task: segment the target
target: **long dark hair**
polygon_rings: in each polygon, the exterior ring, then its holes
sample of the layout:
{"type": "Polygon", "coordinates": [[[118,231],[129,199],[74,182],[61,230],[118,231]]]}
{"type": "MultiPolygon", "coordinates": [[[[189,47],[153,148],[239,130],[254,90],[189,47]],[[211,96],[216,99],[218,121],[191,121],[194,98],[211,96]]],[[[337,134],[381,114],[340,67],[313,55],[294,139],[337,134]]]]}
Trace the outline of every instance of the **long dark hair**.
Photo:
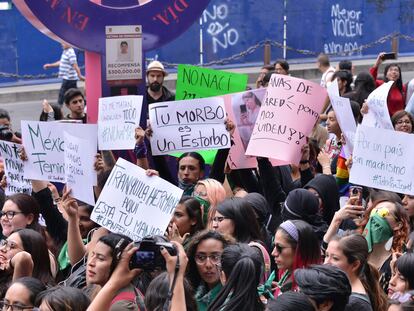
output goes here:
{"type": "Polygon", "coordinates": [[[346,233],[346,235],[342,237],[336,236],[331,240],[339,242],[339,247],[350,265],[359,260],[360,265],[356,271],[356,273],[364,287],[370,299],[373,310],[384,311],[386,310],[386,306],[387,298],[379,283],[379,273],[377,269],[368,263],[368,245],[365,237],[360,234],[354,234],[346,233]]]}
{"type": "Polygon", "coordinates": [[[226,283],[219,293],[216,298],[208,308],[208,310],[221,310],[225,311],[236,310],[244,311],[257,310],[263,310],[264,306],[259,297],[257,291],[257,287],[260,283],[261,269],[262,261],[259,254],[251,247],[246,244],[238,244],[227,246],[223,252],[221,262],[221,268],[227,279],[226,283]]]}
{"type": "Polygon", "coordinates": [[[234,238],[239,242],[244,243],[248,243],[255,240],[259,240],[262,241],[262,237],[260,233],[260,228],[257,220],[256,215],[253,209],[247,201],[241,198],[235,198],[227,199],[218,205],[217,211],[224,216],[232,220],[234,224],[234,238]]]}
{"type": "Polygon", "coordinates": [[[366,99],[367,99],[370,93],[375,90],[376,87],[375,82],[372,76],[369,72],[362,72],[357,75],[355,80],[354,82],[355,88],[354,86],[354,91],[344,94],[343,97],[346,97],[351,99],[357,102],[361,108],[366,99]]]}
{"type": "Polygon", "coordinates": [[[205,169],[205,161],[204,159],[199,153],[195,152],[185,152],[178,158],[177,162],[177,166],[179,166],[179,163],[183,158],[187,157],[191,157],[197,160],[198,160],[200,169],[202,171],[206,170],[205,169]]]}
{"type": "Polygon", "coordinates": [[[51,269],[49,253],[46,242],[41,234],[31,229],[18,229],[12,233],[17,233],[22,241],[24,251],[28,252],[31,256],[33,261],[33,269],[32,276],[40,280],[43,284],[48,285],[54,285],[54,279],[51,272],[51,269]]]}
{"type": "MultiPolygon", "coordinates": [[[[317,264],[321,262],[321,254],[319,241],[318,237],[314,232],[312,226],[304,221],[300,220],[290,220],[294,225],[298,232],[298,242],[284,229],[280,227],[278,229],[283,235],[290,246],[295,250],[295,254],[293,262],[292,272],[300,268],[305,268],[313,264],[317,264]]],[[[292,277],[293,287],[295,287],[295,282],[293,274],[292,277]]],[[[280,275],[285,271],[279,271],[280,275]]]]}
{"type": "Polygon", "coordinates": [[[199,201],[198,201],[194,198],[190,196],[183,196],[180,200],[178,204],[182,204],[185,208],[188,215],[191,220],[195,220],[197,222],[191,227],[191,231],[190,234],[195,234],[195,233],[204,229],[204,227],[202,219],[201,207],[199,201]]]}
{"type": "Polygon", "coordinates": [[[99,238],[98,242],[101,242],[111,248],[111,253],[112,261],[110,269],[110,274],[113,274],[112,273],[119,261],[123,250],[127,247],[126,246],[132,242],[132,240],[128,237],[124,235],[112,233],[108,233],[110,234],[103,236],[99,238]]]}
{"type": "Polygon", "coordinates": [[[403,86],[401,69],[399,65],[394,63],[389,63],[391,64],[387,64],[384,69],[384,82],[388,82],[389,81],[387,77],[386,77],[388,70],[392,67],[397,67],[399,72],[399,77],[395,82],[395,84],[403,96],[403,97],[405,101],[405,94],[403,90],[403,86]]]}
{"type": "Polygon", "coordinates": [[[39,294],[36,300],[36,305],[39,306],[44,301],[52,310],[57,311],[86,311],[90,303],[90,300],[83,291],[77,288],[62,286],[57,286],[48,289],[39,294]]]}
{"type": "Polygon", "coordinates": [[[216,231],[210,230],[206,230],[198,233],[194,236],[192,238],[187,251],[187,255],[189,260],[188,264],[187,273],[187,277],[194,289],[198,287],[202,281],[202,280],[198,272],[197,265],[195,261],[195,255],[197,251],[198,246],[204,241],[211,239],[213,239],[222,243],[223,249],[228,245],[234,241],[216,231]]]}
{"type": "Polygon", "coordinates": [[[405,253],[405,254],[398,258],[396,262],[396,266],[400,274],[402,274],[406,280],[408,284],[408,289],[413,291],[414,287],[414,253],[405,253]]]}

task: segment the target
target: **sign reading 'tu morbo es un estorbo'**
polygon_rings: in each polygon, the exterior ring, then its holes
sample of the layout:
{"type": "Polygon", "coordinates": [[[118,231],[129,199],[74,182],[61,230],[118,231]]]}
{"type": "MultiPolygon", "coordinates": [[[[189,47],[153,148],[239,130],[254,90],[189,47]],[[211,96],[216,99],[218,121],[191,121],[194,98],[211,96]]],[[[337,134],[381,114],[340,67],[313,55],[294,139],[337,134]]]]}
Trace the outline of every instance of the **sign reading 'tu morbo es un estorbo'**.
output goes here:
{"type": "Polygon", "coordinates": [[[141,26],[136,25],[134,26],[106,26],[106,77],[108,81],[119,80],[133,80],[142,79],[142,31],[141,26]]]}

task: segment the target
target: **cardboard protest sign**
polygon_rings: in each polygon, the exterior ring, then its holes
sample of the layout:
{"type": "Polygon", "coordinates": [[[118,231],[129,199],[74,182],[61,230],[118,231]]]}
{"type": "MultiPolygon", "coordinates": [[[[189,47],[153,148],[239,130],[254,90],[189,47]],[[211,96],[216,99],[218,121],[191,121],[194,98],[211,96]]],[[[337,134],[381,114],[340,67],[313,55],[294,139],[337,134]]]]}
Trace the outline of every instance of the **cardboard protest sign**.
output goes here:
{"type": "Polygon", "coordinates": [[[377,88],[368,96],[367,100],[368,108],[369,108],[368,113],[363,116],[362,125],[371,127],[387,129],[393,130],[394,129],[390,118],[387,103],[387,99],[389,91],[395,81],[390,81],[383,84],[377,88]]]}
{"type": "Polygon", "coordinates": [[[179,64],[178,66],[176,90],[176,100],[192,99],[209,97],[244,91],[246,88],[248,79],[248,75],[204,68],[188,65],[179,64]]]}
{"type": "Polygon", "coordinates": [[[4,166],[7,184],[5,191],[5,195],[11,195],[17,193],[25,193],[30,195],[32,191],[31,181],[25,178],[24,177],[24,165],[23,161],[19,157],[18,153],[22,146],[18,144],[1,140],[0,141],[0,154],[3,159],[4,166]]]}
{"type": "Polygon", "coordinates": [[[168,154],[172,152],[181,151],[191,151],[217,149],[230,148],[230,137],[225,127],[226,111],[225,113],[223,98],[219,97],[191,100],[156,103],[149,106],[149,113],[150,121],[153,133],[151,140],[152,154],[157,155],[168,154]]]}
{"type": "Polygon", "coordinates": [[[65,131],[75,136],[80,137],[92,143],[97,140],[97,124],[78,124],[51,122],[21,121],[22,136],[25,150],[29,160],[24,162],[24,177],[28,179],[46,180],[56,182],[65,182],[64,147],[64,131],[65,131]]]}
{"type": "Polygon", "coordinates": [[[414,159],[412,155],[414,154],[414,135],[396,131],[364,126],[360,125],[357,129],[354,144],[354,148],[352,166],[350,173],[350,182],[356,184],[396,192],[414,195],[413,179],[414,173],[414,159]]]}
{"type": "Polygon", "coordinates": [[[327,87],[327,90],[329,97],[334,96],[340,96],[338,82],[336,79],[330,83],[327,87]]]}
{"type": "Polygon", "coordinates": [[[183,191],[177,187],[156,176],[148,177],[143,169],[121,158],[119,158],[110,175],[99,197],[91,216],[92,220],[114,233],[120,233],[128,236],[135,241],[137,241],[148,235],[163,235],[171,218],[172,214],[182,195],[183,191]]]}
{"type": "Polygon", "coordinates": [[[99,100],[98,133],[98,142],[99,150],[129,150],[134,149],[135,143],[135,128],[139,125],[141,114],[143,97],[130,95],[128,96],[121,96],[101,98],[99,100]]]}
{"type": "Polygon", "coordinates": [[[327,94],[325,89],[319,85],[310,81],[283,75],[273,74],[269,82],[266,95],[261,107],[246,153],[248,155],[260,156],[277,159],[291,163],[298,164],[301,156],[301,148],[306,142],[306,138],[311,132],[314,125],[319,118],[319,114],[322,109],[327,94]]]}
{"type": "Polygon", "coordinates": [[[95,205],[93,186],[97,184],[97,175],[94,169],[94,164],[97,147],[96,140],[90,141],[73,136],[66,132],[64,132],[65,149],[64,152],[65,176],[67,186],[72,189],[71,194],[74,198],[91,205],[95,205]]]}
{"type": "Polygon", "coordinates": [[[348,157],[352,154],[353,148],[353,143],[356,130],[356,124],[355,119],[352,112],[350,101],[348,98],[340,97],[338,92],[332,92],[331,87],[337,87],[337,82],[335,79],[328,88],[328,92],[331,104],[335,114],[337,120],[341,129],[346,142],[344,149],[346,157],[348,157]]]}

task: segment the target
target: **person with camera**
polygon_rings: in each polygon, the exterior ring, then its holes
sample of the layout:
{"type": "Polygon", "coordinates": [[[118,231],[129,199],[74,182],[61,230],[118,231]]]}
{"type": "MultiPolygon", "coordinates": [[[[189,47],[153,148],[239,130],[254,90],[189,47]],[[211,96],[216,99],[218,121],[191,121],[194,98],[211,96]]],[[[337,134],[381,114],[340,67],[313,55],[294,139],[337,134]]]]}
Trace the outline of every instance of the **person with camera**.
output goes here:
{"type": "MultiPolygon", "coordinates": [[[[137,268],[131,267],[131,260],[137,254],[138,248],[132,242],[122,249],[122,251],[117,253],[119,257],[118,261],[113,271],[104,285],[89,307],[87,311],[117,310],[110,305],[116,298],[119,292],[124,288],[130,285],[132,280],[143,270],[137,268]]],[[[164,305],[161,310],[166,310],[175,311],[182,310],[186,308],[184,289],[184,277],[188,261],[186,254],[182,246],[176,242],[172,242],[176,251],[175,255],[171,254],[171,250],[161,246],[158,251],[165,260],[165,264],[170,280],[170,289],[164,305]]],[[[125,311],[130,309],[121,309],[125,311]]]]}
{"type": "Polygon", "coordinates": [[[0,140],[3,140],[16,143],[18,144],[22,144],[21,134],[17,132],[13,132],[11,124],[11,119],[9,113],[4,109],[0,109],[0,140]]]}
{"type": "Polygon", "coordinates": [[[378,68],[385,60],[390,59],[395,59],[395,53],[380,53],[378,56],[374,65],[370,70],[370,72],[375,81],[376,87],[378,87],[384,83],[391,81],[395,81],[394,82],[389,92],[387,100],[387,104],[390,116],[391,116],[396,112],[400,110],[404,110],[405,106],[406,93],[407,93],[406,85],[403,84],[401,70],[400,66],[396,63],[392,63],[385,66],[384,71],[384,79],[382,80],[377,79],[378,73],[378,68]]]}

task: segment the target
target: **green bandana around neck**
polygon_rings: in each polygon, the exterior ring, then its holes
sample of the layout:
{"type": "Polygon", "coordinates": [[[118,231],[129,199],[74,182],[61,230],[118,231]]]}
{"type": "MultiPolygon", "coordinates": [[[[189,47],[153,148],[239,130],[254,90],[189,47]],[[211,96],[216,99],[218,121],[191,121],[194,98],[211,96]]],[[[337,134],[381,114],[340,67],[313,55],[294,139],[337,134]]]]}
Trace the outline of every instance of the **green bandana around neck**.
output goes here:
{"type": "Polygon", "coordinates": [[[194,196],[194,197],[203,207],[203,212],[202,219],[204,224],[206,225],[208,220],[208,214],[210,207],[210,202],[204,199],[199,196],[194,196]]]}

